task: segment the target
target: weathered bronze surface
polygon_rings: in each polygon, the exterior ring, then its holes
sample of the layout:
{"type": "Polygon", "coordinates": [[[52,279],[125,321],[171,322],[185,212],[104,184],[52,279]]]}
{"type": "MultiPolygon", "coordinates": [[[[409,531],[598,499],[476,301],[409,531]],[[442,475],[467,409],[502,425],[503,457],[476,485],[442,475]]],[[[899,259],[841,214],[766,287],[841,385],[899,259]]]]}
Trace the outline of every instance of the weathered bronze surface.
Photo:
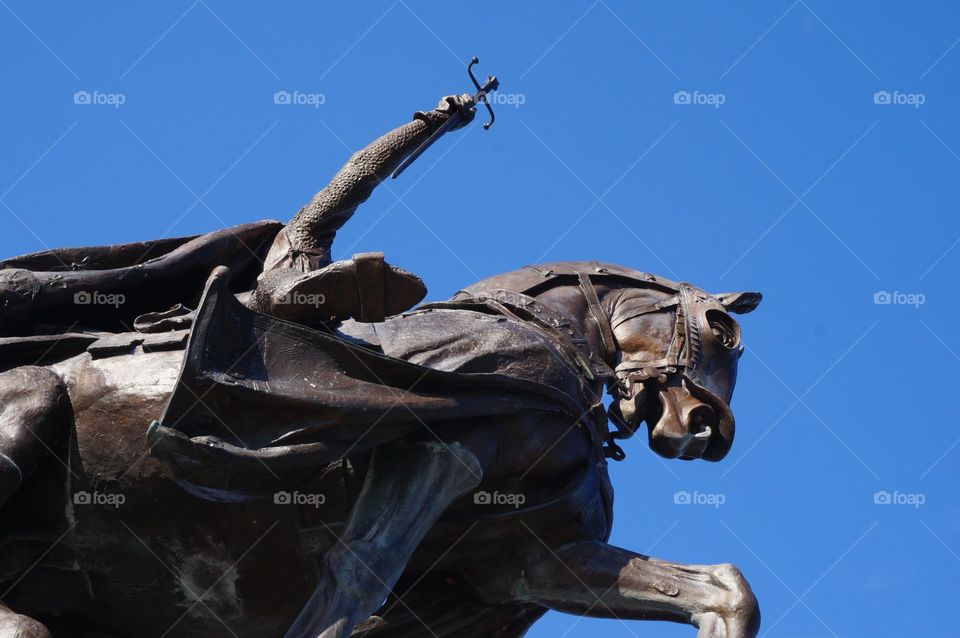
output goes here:
{"type": "Polygon", "coordinates": [[[610,546],[613,492],[607,473],[608,459],[624,459],[620,444],[646,423],[650,448],[666,458],[722,460],[734,441],[734,418],[729,406],[742,347],[734,314],[754,310],[759,293],[709,294],[694,286],[601,262],[564,262],[524,268],[469,285],[450,300],[409,310],[426,294],[422,281],[371,253],[331,264],[333,236],[374,189],[437,131],[451,131],[470,123],[478,97],[450,97],[359,151],[288,225],[263,221],[195,237],[99,248],[63,249],[5,260],[0,268],[0,638],[185,636],[390,637],[519,637],[548,609],[604,618],[674,621],[694,625],[702,638],[752,638],[760,628],[757,601],[733,565],[681,565],[610,546]]]}

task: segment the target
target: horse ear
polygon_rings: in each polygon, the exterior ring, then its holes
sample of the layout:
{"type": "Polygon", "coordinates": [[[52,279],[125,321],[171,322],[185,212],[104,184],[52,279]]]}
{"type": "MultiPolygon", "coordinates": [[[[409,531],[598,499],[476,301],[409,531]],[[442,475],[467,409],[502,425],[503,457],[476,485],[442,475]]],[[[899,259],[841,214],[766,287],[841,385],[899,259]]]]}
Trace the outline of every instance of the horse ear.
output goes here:
{"type": "Polygon", "coordinates": [[[739,314],[745,314],[751,312],[757,308],[762,299],[762,294],[758,292],[735,292],[731,293],[720,293],[713,295],[724,307],[727,311],[739,314]]]}

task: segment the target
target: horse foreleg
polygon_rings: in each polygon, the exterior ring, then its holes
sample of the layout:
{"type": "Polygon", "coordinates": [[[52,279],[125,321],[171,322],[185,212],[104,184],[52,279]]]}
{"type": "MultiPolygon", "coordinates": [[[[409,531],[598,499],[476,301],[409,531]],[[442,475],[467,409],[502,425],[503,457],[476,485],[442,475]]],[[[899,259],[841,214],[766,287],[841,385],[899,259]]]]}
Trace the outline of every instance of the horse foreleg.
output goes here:
{"type": "Polygon", "coordinates": [[[69,418],[69,401],[64,383],[55,373],[48,369],[34,366],[24,366],[0,374],[0,507],[17,490],[24,479],[31,474],[41,460],[54,446],[67,426],[69,418]]]}
{"type": "Polygon", "coordinates": [[[627,620],[665,620],[690,624],[699,628],[698,638],[753,638],[759,630],[760,616],[757,601],[745,579],[734,565],[688,565],[666,562],[596,541],[577,542],[550,549],[537,540],[516,553],[519,559],[508,575],[488,573],[480,580],[490,588],[479,587],[486,597],[509,597],[516,601],[536,603],[553,609],[579,615],[627,620]]]}
{"type": "Polygon", "coordinates": [[[23,615],[17,614],[4,605],[0,604],[0,638],[53,638],[45,626],[33,619],[23,615]]]}
{"type": "Polygon", "coordinates": [[[343,536],[324,558],[318,586],[287,633],[285,638],[344,638],[380,606],[399,577],[420,541],[451,502],[479,484],[481,476],[480,463],[470,451],[458,444],[399,442],[380,448],[374,452],[361,493],[353,507],[343,536]]]}

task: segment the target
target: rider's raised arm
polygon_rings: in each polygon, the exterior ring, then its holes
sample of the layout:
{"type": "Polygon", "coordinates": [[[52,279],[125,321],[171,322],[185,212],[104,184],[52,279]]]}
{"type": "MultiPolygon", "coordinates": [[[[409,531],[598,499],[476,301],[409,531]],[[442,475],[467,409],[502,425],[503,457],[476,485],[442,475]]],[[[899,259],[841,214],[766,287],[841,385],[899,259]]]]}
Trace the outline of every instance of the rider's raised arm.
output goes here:
{"type": "Polygon", "coordinates": [[[368,199],[377,185],[391,174],[394,169],[450,117],[459,117],[463,122],[452,125],[449,130],[455,130],[469,123],[473,116],[473,109],[463,105],[469,100],[469,96],[450,96],[442,99],[436,109],[426,112],[416,112],[413,120],[381,136],[353,155],[324,188],[316,194],[310,202],[301,209],[277,238],[266,260],[265,269],[292,268],[303,271],[311,271],[329,264],[332,242],[337,230],[349,220],[359,205],[368,199]]]}

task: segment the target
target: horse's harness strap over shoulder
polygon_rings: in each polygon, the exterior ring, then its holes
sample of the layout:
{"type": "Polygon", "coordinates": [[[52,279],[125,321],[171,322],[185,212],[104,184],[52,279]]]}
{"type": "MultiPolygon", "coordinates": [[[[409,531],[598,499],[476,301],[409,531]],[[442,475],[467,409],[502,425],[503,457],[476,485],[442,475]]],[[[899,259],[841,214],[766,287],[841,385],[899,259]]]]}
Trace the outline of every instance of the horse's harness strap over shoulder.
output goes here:
{"type": "Polygon", "coordinates": [[[608,317],[601,305],[595,288],[590,278],[590,274],[581,271],[577,274],[580,287],[588,306],[590,313],[598,327],[604,349],[604,361],[612,367],[616,365],[617,348],[612,328],[608,317]]]}

